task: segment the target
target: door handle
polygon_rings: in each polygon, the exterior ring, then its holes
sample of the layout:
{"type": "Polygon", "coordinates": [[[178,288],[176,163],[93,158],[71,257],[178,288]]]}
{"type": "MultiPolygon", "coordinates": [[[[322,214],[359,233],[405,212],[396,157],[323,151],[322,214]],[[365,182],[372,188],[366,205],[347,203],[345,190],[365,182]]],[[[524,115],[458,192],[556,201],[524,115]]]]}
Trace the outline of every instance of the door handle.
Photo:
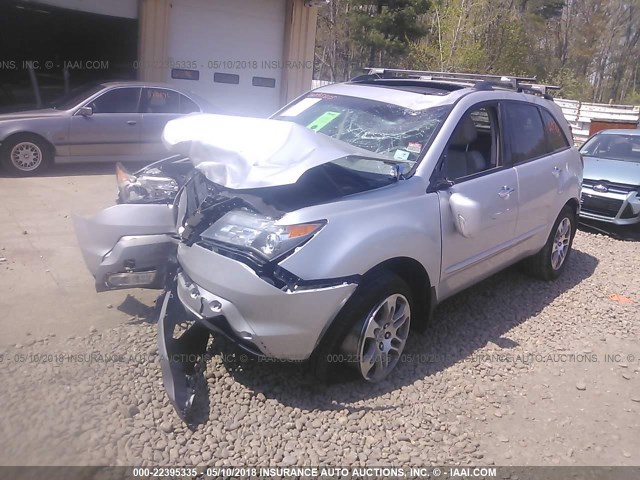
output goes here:
{"type": "Polygon", "coordinates": [[[127,124],[130,125],[136,125],[137,123],[137,122],[133,120],[131,120],[127,121],[127,124]]]}
{"type": "Polygon", "coordinates": [[[501,188],[503,189],[499,189],[498,196],[505,199],[509,198],[510,194],[514,192],[515,190],[516,189],[506,186],[505,186],[501,188]]]}
{"type": "Polygon", "coordinates": [[[552,171],[552,174],[555,176],[553,177],[559,178],[561,171],[561,169],[557,166],[555,166],[552,171]]]}

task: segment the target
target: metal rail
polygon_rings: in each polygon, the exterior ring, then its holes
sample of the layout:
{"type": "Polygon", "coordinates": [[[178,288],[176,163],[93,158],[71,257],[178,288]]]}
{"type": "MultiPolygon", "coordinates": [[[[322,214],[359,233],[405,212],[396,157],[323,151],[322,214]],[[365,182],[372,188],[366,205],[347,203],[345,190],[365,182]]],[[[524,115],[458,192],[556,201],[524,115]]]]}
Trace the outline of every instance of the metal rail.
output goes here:
{"type": "Polygon", "coordinates": [[[476,74],[453,72],[445,72],[421,70],[398,69],[367,67],[368,75],[386,79],[401,78],[412,78],[425,80],[459,82],[474,85],[480,82],[487,82],[496,87],[531,93],[547,94],[547,90],[559,90],[561,86],[549,85],[537,83],[537,77],[529,77],[506,75],[476,74]]]}

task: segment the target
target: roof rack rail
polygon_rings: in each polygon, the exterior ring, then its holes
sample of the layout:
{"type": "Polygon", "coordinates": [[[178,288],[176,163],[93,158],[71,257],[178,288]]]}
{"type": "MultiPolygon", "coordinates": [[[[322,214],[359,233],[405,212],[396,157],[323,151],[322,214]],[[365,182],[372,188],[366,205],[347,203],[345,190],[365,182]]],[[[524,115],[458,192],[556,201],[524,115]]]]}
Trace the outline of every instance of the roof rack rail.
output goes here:
{"type": "Polygon", "coordinates": [[[465,73],[416,70],[397,69],[370,67],[365,67],[369,74],[358,77],[356,81],[363,81],[365,76],[370,79],[375,78],[383,78],[387,79],[400,78],[412,78],[426,80],[450,82],[458,82],[467,83],[471,86],[477,86],[483,89],[488,89],[488,84],[499,88],[515,90],[521,92],[548,96],[547,90],[558,90],[562,87],[552,85],[548,85],[537,83],[537,77],[527,77],[507,75],[473,74],[465,73]]]}

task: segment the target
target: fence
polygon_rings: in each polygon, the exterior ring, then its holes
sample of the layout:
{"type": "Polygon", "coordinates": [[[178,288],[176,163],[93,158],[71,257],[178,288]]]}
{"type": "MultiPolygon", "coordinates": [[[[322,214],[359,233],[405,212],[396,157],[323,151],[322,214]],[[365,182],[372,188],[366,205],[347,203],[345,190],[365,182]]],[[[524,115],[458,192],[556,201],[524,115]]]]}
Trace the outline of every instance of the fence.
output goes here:
{"type": "MultiPolygon", "coordinates": [[[[592,119],[624,122],[625,123],[640,123],[640,106],[585,103],[575,100],[559,99],[555,99],[555,103],[560,106],[566,119],[571,126],[575,142],[579,145],[583,143],[589,136],[590,126],[592,119]]],[[[312,88],[316,88],[330,84],[334,82],[319,80],[312,80],[312,88]]]]}
{"type": "Polygon", "coordinates": [[[555,103],[560,106],[566,119],[572,128],[574,139],[577,144],[582,144],[589,136],[590,125],[592,120],[603,120],[612,122],[629,123],[635,123],[637,126],[640,120],[640,106],[585,103],[579,101],[562,99],[555,99],[555,103]]]}
{"type": "Polygon", "coordinates": [[[318,80],[312,80],[312,87],[313,89],[328,85],[329,85],[335,82],[328,81],[318,80]]]}

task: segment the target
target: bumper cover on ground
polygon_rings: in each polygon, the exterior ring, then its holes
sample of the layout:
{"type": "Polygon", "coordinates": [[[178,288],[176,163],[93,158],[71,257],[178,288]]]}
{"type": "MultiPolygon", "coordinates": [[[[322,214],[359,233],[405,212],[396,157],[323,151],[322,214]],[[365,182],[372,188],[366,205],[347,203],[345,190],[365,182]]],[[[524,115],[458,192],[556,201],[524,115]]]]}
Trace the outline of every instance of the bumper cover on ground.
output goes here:
{"type": "Polygon", "coordinates": [[[235,341],[239,346],[258,355],[287,360],[303,360],[309,357],[325,330],[356,288],[356,283],[343,282],[334,286],[290,292],[279,289],[260,278],[248,266],[198,246],[189,247],[182,244],[178,247],[181,268],[158,301],[158,345],[163,381],[168,397],[181,418],[188,422],[196,393],[198,364],[205,358],[210,333],[221,333],[235,341]],[[178,324],[193,317],[197,321],[178,338],[174,338],[174,332],[178,324]]]}
{"type": "Polygon", "coordinates": [[[164,293],[158,300],[158,349],[162,373],[163,384],[171,402],[181,419],[188,421],[191,408],[193,406],[196,390],[196,366],[204,359],[209,338],[209,331],[199,323],[195,323],[178,338],[174,338],[174,331],[177,325],[186,319],[187,315],[177,298],[174,285],[164,293]]]}

